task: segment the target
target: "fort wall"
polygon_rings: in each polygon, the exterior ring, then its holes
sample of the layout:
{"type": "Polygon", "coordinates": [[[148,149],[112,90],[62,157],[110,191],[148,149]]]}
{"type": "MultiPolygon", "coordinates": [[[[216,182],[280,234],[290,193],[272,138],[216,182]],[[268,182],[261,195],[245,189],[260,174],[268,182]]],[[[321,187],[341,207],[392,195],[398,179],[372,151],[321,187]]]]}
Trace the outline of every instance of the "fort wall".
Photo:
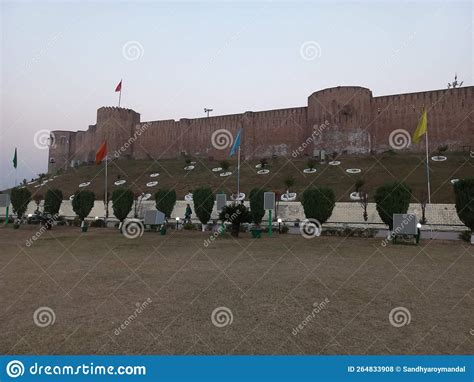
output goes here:
{"type": "MultiPolygon", "coordinates": [[[[315,92],[309,96],[307,106],[255,112],[251,111],[237,114],[188,119],[140,122],[140,114],[130,109],[111,107],[100,107],[97,112],[97,122],[85,131],[53,131],[55,141],[49,152],[49,171],[94,160],[96,151],[103,141],[107,140],[109,155],[121,159],[163,159],[176,158],[184,154],[201,157],[220,159],[228,156],[230,148],[218,149],[212,143],[212,135],[222,128],[234,137],[239,128],[243,129],[241,152],[245,159],[268,157],[274,155],[288,157],[296,152],[298,156],[313,155],[314,150],[321,150],[363,154],[390,150],[389,137],[394,130],[403,129],[413,134],[424,106],[428,111],[428,129],[431,149],[446,143],[450,150],[474,150],[474,87],[469,87],[376,97],[365,87],[336,87],[315,92]]],[[[406,150],[423,151],[424,145],[410,145],[406,150]]]]}

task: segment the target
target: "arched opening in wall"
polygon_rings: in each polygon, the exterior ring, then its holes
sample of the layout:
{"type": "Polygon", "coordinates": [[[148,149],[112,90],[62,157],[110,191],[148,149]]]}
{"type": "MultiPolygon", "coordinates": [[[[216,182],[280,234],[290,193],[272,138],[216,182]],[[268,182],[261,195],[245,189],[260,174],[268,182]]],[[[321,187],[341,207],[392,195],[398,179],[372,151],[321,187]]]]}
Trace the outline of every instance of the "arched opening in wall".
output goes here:
{"type": "Polygon", "coordinates": [[[50,165],[51,164],[54,164],[56,162],[54,158],[52,156],[49,160],[50,165]]]}

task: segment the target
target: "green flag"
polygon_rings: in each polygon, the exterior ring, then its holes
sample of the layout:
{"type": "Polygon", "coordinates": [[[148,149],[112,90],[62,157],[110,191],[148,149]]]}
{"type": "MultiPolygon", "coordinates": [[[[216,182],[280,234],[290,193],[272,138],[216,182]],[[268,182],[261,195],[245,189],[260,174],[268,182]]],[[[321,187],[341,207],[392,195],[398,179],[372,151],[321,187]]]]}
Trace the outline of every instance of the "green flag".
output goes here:
{"type": "Polygon", "coordinates": [[[13,160],[13,165],[16,170],[17,166],[17,148],[15,148],[15,150],[13,160]]]}

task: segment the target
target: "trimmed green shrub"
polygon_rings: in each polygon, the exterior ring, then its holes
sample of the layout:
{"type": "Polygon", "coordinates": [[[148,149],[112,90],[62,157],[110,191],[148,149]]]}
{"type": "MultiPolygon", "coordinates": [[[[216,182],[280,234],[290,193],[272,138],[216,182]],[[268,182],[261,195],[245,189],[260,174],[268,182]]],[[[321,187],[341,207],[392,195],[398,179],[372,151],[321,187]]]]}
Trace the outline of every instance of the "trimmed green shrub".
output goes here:
{"type": "Polygon", "coordinates": [[[383,185],[376,190],[374,197],[377,211],[382,221],[389,226],[390,231],[393,229],[393,214],[405,214],[408,209],[411,197],[411,190],[404,182],[391,182],[383,185]]]}
{"type": "Polygon", "coordinates": [[[44,211],[50,213],[51,215],[55,215],[59,213],[59,210],[62,202],[63,196],[63,194],[61,190],[57,189],[49,189],[46,193],[45,197],[44,206],[44,211]]]}
{"type": "Polygon", "coordinates": [[[250,223],[252,218],[250,213],[248,209],[244,204],[238,203],[239,204],[233,203],[233,204],[225,206],[222,210],[219,215],[219,219],[225,222],[230,222],[232,227],[231,234],[236,237],[238,237],[240,230],[240,225],[243,223],[250,223]]]}
{"type": "Polygon", "coordinates": [[[460,220],[474,233],[474,178],[470,178],[468,179],[462,179],[454,184],[455,202],[456,211],[460,220]]]}
{"type": "Polygon", "coordinates": [[[207,224],[210,219],[212,211],[214,204],[214,195],[211,189],[207,187],[202,187],[194,190],[193,195],[193,199],[195,212],[202,224],[207,224]]]}
{"type": "Polygon", "coordinates": [[[264,206],[264,194],[266,190],[262,188],[253,188],[250,192],[249,196],[250,204],[250,212],[252,220],[257,226],[261,224],[263,218],[265,213],[264,206]]]}
{"type": "Polygon", "coordinates": [[[72,206],[74,211],[82,223],[87,216],[88,216],[94,205],[95,198],[95,194],[91,191],[84,190],[82,191],[78,191],[76,192],[72,201],[72,206]]]}
{"type": "Polygon", "coordinates": [[[314,188],[308,189],[303,193],[302,202],[306,218],[310,219],[314,219],[318,220],[321,224],[325,223],[331,215],[335,204],[335,195],[333,189],[326,188],[320,187],[322,188],[314,188]]]}
{"type": "Polygon", "coordinates": [[[161,189],[155,193],[155,200],[157,209],[165,214],[166,218],[170,218],[172,212],[174,208],[176,201],[176,194],[175,190],[161,189]]]}
{"type": "Polygon", "coordinates": [[[119,189],[114,190],[112,194],[112,206],[114,214],[121,223],[126,219],[132,208],[134,200],[134,196],[133,192],[129,189],[119,189]]]}
{"type": "Polygon", "coordinates": [[[17,187],[12,189],[10,199],[11,197],[11,203],[13,208],[13,212],[16,214],[18,219],[21,219],[26,211],[29,203],[31,200],[31,192],[26,188],[19,188],[17,187]]]}

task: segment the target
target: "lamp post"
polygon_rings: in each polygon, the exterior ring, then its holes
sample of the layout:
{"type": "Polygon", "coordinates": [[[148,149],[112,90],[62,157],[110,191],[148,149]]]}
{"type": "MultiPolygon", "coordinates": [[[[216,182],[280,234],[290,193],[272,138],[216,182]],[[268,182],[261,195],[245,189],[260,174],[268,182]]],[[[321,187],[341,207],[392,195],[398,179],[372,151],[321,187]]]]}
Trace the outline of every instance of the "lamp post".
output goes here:
{"type": "Polygon", "coordinates": [[[278,218],[278,231],[280,235],[281,233],[281,227],[282,219],[280,218],[278,218]]]}
{"type": "Polygon", "coordinates": [[[179,224],[180,218],[178,217],[176,217],[176,230],[178,230],[179,226],[179,224]]]}
{"type": "Polygon", "coordinates": [[[206,116],[209,117],[209,113],[213,111],[213,109],[208,108],[204,108],[204,112],[208,115],[206,116]]]}

